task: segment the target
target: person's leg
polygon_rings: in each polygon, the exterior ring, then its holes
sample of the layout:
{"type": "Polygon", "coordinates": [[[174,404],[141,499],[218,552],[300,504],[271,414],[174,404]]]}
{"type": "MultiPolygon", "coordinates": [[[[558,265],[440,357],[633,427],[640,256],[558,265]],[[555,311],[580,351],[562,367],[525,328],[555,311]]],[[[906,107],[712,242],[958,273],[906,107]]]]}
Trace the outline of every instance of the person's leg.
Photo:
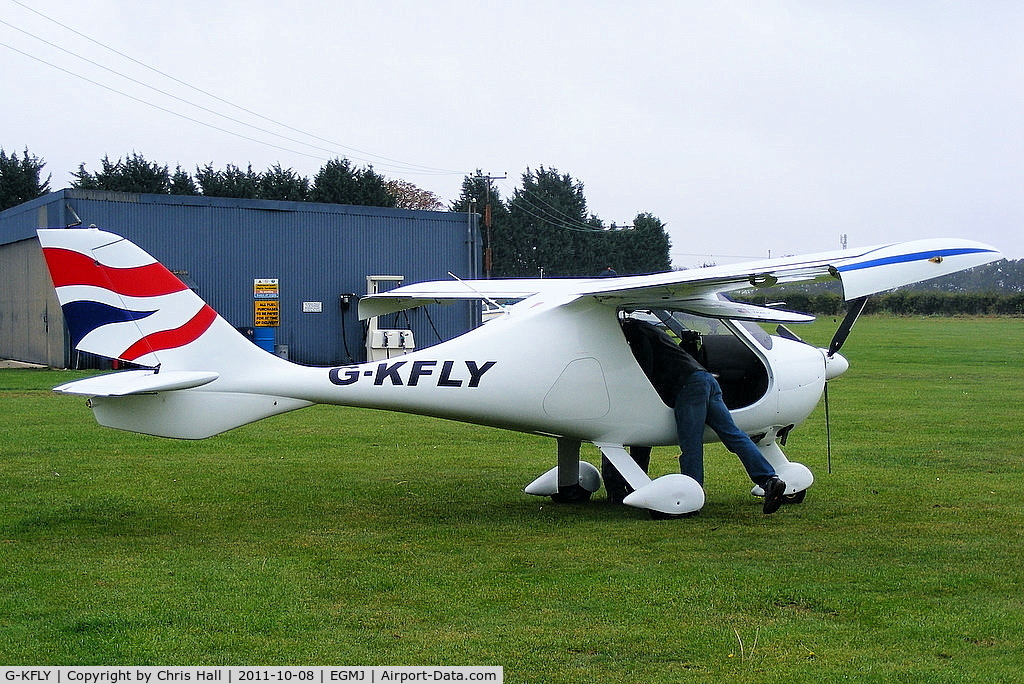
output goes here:
{"type": "Polygon", "coordinates": [[[723,399],[720,387],[715,379],[709,375],[712,385],[710,390],[707,411],[707,423],[717,434],[726,448],[738,456],[752,481],[760,486],[776,474],[774,469],[747,434],[737,427],[723,399]]]}
{"type": "Polygon", "coordinates": [[[702,486],[704,481],[703,448],[703,439],[709,396],[711,389],[708,379],[714,379],[706,373],[696,372],[691,375],[676,396],[674,410],[681,453],[679,459],[681,473],[690,476],[702,486]]]}

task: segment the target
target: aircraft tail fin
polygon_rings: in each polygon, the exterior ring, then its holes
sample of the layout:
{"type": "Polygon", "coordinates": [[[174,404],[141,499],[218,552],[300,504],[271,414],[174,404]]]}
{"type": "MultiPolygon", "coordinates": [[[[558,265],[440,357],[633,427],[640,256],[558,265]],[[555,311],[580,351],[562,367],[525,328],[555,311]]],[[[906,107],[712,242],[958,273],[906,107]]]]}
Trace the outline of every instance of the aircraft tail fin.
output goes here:
{"type": "Polygon", "coordinates": [[[268,394],[256,387],[252,378],[265,377],[291,365],[251,343],[155,258],[125,238],[95,229],[40,229],[37,233],[75,349],[149,368],[81,380],[55,388],[58,392],[88,396],[100,424],[169,437],[202,438],[280,412],[302,407],[310,403],[268,394]]]}
{"type": "Polygon", "coordinates": [[[74,346],[79,350],[148,367],[169,370],[219,370],[258,362],[268,355],[240,334],[176,276],[142,249],[120,236],[94,229],[42,229],[37,232],[74,346]]]}

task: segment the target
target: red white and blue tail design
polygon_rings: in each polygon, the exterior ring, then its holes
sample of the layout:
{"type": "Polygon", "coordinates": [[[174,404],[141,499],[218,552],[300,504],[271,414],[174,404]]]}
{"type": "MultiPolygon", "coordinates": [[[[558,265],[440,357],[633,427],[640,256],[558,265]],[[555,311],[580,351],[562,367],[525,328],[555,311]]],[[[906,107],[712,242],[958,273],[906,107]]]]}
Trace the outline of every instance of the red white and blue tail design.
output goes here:
{"type": "Polygon", "coordinates": [[[210,329],[218,315],[181,281],[148,254],[127,240],[96,230],[40,230],[39,236],[45,258],[62,307],[73,345],[77,349],[110,358],[133,362],[145,366],[159,366],[161,352],[178,349],[194,342],[210,329]]]}
{"type": "Polygon", "coordinates": [[[37,232],[74,347],[78,350],[163,370],[213,370],[224,374],[234,369],[243,370],[280,361],[249,342],[168,269],[135,244],[117,235],[94,229],[44,229],[37,232]]]}
{"type": "Polygon", "coordinates": [[[154,369],[111,374],[70,383],[54,389],[63,393],[91,396],[96,417],[102,424],[153,434],[180,437],[204,437],[268,415],[299,407],[296,402],[265,393],[251,381],[292,365],[252,344],[165,267],[138,246],[120,236],[94,229],[41,229],[37,233],[75,349],[154,369]],[[177,416],[157,409],[168,401],[166,393],[159,404],[152,402],[152,395],[202,387],[202,391],[175,395],[177,416]]]}

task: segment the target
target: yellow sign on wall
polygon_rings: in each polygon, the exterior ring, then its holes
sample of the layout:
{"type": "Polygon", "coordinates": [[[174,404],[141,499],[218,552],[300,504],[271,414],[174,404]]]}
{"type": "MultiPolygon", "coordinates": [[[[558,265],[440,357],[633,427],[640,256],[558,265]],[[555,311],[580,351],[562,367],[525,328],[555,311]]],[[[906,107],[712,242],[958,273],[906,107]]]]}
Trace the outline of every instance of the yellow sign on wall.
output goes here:
{"type": "Polygon", "coordinates": [[[254,299],[279,299],[279,279],[273,279],[254,279],[254,299]]]}
{"type": "Polygon", "coordinates": [[[254,327],[279,327],[280,319],[279,300],[254,300],[254,327]]]}

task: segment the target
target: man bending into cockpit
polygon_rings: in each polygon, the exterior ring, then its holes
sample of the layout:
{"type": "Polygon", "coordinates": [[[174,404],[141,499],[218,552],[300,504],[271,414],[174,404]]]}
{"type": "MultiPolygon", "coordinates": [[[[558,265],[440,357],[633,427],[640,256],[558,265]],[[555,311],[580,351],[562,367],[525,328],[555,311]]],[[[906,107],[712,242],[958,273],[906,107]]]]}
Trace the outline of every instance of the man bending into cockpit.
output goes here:
{"type": "Polygon", "coordinates": [[[681,453],[679,457],[680,471],[704,486],[703,437],[705,424],[711,428],[729,450],[738,456],[752,481],[764,490],[763,511],[766,515],[773,513],[781,506],[786,485],[777,475],[774,469],[747,434],[736,425],[724,401],[717,379],[695,359],[700,345],[700,333],[692,332],[692,338],[684,339],[678,344],[662,330],[641,320],[627,317],[622,326],[626,339],[637,361],[665,403],[674,409],[681,453]]]}

